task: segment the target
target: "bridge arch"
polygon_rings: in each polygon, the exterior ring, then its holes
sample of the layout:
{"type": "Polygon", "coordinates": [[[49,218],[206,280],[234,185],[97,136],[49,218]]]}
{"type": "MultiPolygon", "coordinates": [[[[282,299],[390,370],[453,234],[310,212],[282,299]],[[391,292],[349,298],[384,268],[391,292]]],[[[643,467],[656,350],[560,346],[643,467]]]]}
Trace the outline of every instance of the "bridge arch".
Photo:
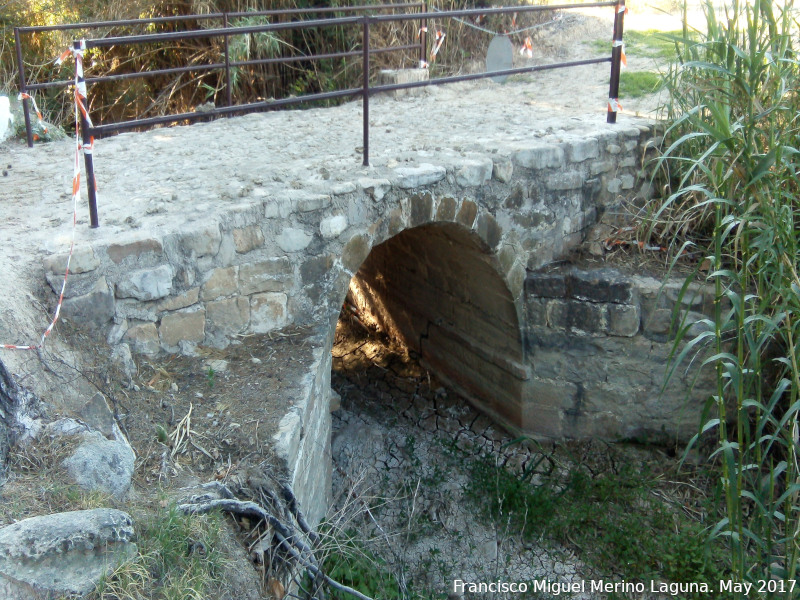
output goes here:
{"type": "Polygon", "coordinates": [[[513,431],[526,430],[521,409],[525,387],[530,375],[524,356],[521,286],[514,294],[513,266],[505,268],[500,254],[502,231],[493,216],[470,201],[439,200],[439,211],[434,211],[432,197],[413,197],[405,208],[388,215],[375,226],[371,244],[362,244],[363,260],[358,264],[351,263],[352,279],[337,290],[339,307],[349,291],[358,308],[373,317],[388,334],[401,340],[421,357],[422,362],[440,378],[482,410],[513,431]],[[420,218],[419,204],[431,219],[420,218]],[[451,206],[443,216],[441,208],[443,203],[451,206]]]}

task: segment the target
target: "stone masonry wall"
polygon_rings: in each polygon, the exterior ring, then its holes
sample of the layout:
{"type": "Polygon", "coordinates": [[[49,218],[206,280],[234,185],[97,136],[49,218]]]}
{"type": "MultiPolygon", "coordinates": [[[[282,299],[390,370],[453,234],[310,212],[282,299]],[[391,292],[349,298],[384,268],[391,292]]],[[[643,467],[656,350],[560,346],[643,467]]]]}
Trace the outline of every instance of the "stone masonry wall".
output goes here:
{"type": "MultiPolygon", "coordinates": [[[[473,286],[460,295],[431,294],[422,277],[405,281],[426,298],[432,323],[423,349],[431,362],[475,397],[493,386],[491,399],[482,398],[484,408],[513,428],[535,431],[530,415],[540,414],[534,401],[528,402],[526,367],[519,367],[527,304],[524,292],[526,272],[559,258],[581,242],[588,227],[625,200],[649,190],[640,168],[653,136],[650,125],[626,124],[611,126],[599,122],[581,133],[551,130],[486,151],[451,149],[397,151],[396,158],[381,167],[344,170],[332,176],[333,165],[312,173],[298,171],[296,179],[250,177],[251,182],[234,190],[229,184],[216,202],[180,203],[189,188],[217,189],[200,167],[189,183],[179,187],[180,170],[170,173],[166,156],[146,212],[132,227],[110,226],[89,233],[74,254],[62,316],[102,332],[116,357],[192,351],[197,345],[224,347],[241,334],[267,333],[292,323],[313,326],[328,354],[338,314],[351,279],[374,248],[407,230],[428,226],[447,227],[480,248],[478,267],[495,269],[496,277],[484,273],[487,286],[473,286]],[[500,333],[486,353],[485,335],[465,329],[476,307],[486,316],[497,308],[500,333]],[[463,380],[446,371],[449,364],[460,364],[457,371],[476,370],[476,378],[463,380]]],[[[329,465],[324,456],[330,424],[327,406],[329,358],[319,360],[307,383],[311,388],[303,406],[288,412],[276,442],[283,449],[291,478],[299,486],[301,501],[319,514],[326,495],[329,465]]],[[[44,259],[44,274],[56,295],[60,291],[66,255],[52,255],[44,259]]],[[[454,267],[459,277],[472,278],[473,272],[461,272],[442,256],[426,256],[430,277],[444,276],[454,267]]],[[[574,435],[567,420],[562,426],[545,429],[555,435],[574,435]]],[[[413,258],[417,245],[404,246],[405,258],[413,258]]],[[[401,261],[401,253],[385,259],[401,261]]],[[[209,132],[224,125],[208,124],[209,132]]],[[[489,326],[490,318],[474,321],[489,326]]]]}
{"type": "MultiPolygon", "coordinates": [[[[696,433],[703,403],[715,388],[708,372],[697,374],[697,360],[690,370],[684,364],[678,369],[667,387],[661,392],[673,344],[674,311],[683,281],[664,282],[647,276],[625,275],[613,269],[582,270],[574,269],[529,273],[526,282],[527,324],[525,334],[532,374],[526,394],[530,411],[526,427],[548,437],[599,438],[607,439],[636,438],[664,441],[675,437],[686,439],[696,433]]],[[[685,295],[680,311],[692,320],[712,311],[713,288],[694,285],[685,295]]]]}

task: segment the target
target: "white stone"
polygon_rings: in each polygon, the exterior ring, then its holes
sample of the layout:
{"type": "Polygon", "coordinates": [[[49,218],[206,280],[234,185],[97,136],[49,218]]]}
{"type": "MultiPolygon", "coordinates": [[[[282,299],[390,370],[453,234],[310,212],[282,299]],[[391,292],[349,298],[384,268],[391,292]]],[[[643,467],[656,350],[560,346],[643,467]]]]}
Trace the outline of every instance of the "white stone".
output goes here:
{"type": "Polygon", "coordinates": [[[380,201],[391,188],[391,182],[387,179],[378,179],[362,178],[358,180],[358,184],[363,188],[366,193],[370,194],[375,201],[380,201]]]}
{"type": "MultiPolygon", "coordinates": [[[[70,274],[79,274],[95,270],[101,264],[91,247],[83,247],[75,249],[69,261],[70,274]]],[[[46,271],[55,274],[60,275],[64,274],[69,256],[67,252],[46,257],[43,261],[43,265],[46,271]]]]}
{"type": "Polygon", "coordinates": [[[417,167],[401,167],[394,169],[397,178],[397,186],[403,189],[409,189],[416,188],[435,183],[445,178],[447,170],[443,167],[424,163],[417,167]]]}
{"type": "Polygon", "coordinates": [[[0,96],[0,142],[1,142],[8,138],[13,131],[13,117],[10,110],[10,104],[8,96],[0,96]]]}
{"type": "Polygon", "coordinates": [[[557,146],[547,146],[543,145],[523,149],[516,151],[512,157],[513,161],[523,167],[533,169],[556,168],[563,166],[564,162],[564,152],[562,148],[557,146]]]}
{"type": "Polygon", "coordinates": [[[462,186],[480,186],[491,178],[493,169],[493,164],[492,159],[465,159],[461,161],[461,166],[456,173],[456,182],[462,186]]]}
{"type": "Polygon", "coordinates": [[[171,265],[162,265],[154,269],[146,269],[135,271],[129,274],[127,279],[117,284],[117,296],[123,298],[134,298],[144,301],[158,299],[168,296],[172,288],[173,271],[171,265]]]}
{"type": "Polygon", "coordinates": [[[335,215],[337,216],[328,217],[322,220],[320,224],[320,232],[324,239],[328,239],[336,237],[342,233],[347,227],[347,218],[342,215],[335,215]]]}
{"type": "Polygon", "coordinates": [[[72,479],[80,486],[89,491],[96,490],[110,494],[119,499],[126,494],[130,486],[134,470],[135,454],[129,445],[125,442],[109,440],[97,431],[82,434],[83,441],[71,456],[65,460],[63,464],[72,479]]]}
{"type": "Polygon", "coordinates": [[[280,248],[286,252],[295,252],[305,249],[310,243],[313,236],[302,229],[286,227],[277,238],[277,242],[280,248]]]}
{"type": "Polygon", "coordinates": [[[267,293],[255,294],[251,297],[250,310],[250,328],[255,333],[265,333],[281,327],[287,324],[288,320],[287,315],[287,309],[288,299],[286,294],[278,292],[265,292],[267,293]]]}
{"type": "Polygon", "coordinates": [[[58,513],[24,519],[0,529],[0,596],[5,600],[31,600],[41,598],[82,596],[93,590],[102,577],[111,571],[120,563],[128,560],[136,555],[137,547],[132,541],[134,534],[133,521],[127,513],[116,509],[98,508],[98,509],[58,513]]]}

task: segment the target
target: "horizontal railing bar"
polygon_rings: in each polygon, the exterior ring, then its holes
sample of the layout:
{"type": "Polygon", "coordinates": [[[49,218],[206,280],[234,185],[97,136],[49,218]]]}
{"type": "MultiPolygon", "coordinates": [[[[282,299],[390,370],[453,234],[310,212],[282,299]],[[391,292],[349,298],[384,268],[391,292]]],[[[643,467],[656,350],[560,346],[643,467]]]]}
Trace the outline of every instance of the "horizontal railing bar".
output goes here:
{"type": "Polygon", "coordinates": [[[220,116],[263,111],[271,108],[321,100],[332,99],[351,96],[362,95],[364,90],[360,88],[306,95],[299,97],[253,103],[228,107],[221,107],[206,111],[162,116],[97,126],[90,128],[90,133],[96,137],[102,137],[108,134],[149,126],[172,123],[185,120],[194,121],[213,116],[220,116]]]}
{"type": "Polygon", "coordinates": [[[343,12],[354,12],[372,10],[378,11],[405,8],[421,8],[425,4],[421,2],[415,3],[368,5],[349,7],[321,7],[310,9],[279,9],[253,12],[243,11],[227,13],[215,13],[161,17],[156,17],[148,19],[133,19],[43,26],[19,27],[20,33],[28,33],[87,29],[113,27],[129,25],[146,24],[199,20],[223,19],[227,14],[227,18],[236,18],[252,16],[263,16],[297,14],[343,12]]]}
{"type": "MultiPolygon", "coordinates": [[[[153,76],[212,70],[225,68],[225,63],[214,63],[207,65],[199,65],[113,75],[84,79],[87,85],[111,81],[129,80],[149,77],[153,76]]],[[[274,64],[353,57],[363,55],[361,50],[346,52],[261,59],[254,59],[243,61],[235,61],[230,63],[229,67],[235,67],[266,64],[274,64]]],[[[47,89],[68,87],[74,84],[74,80],[62,80],[58,81],[27,85],[26,89],[33,91],[47,89]]],[[[377,48],[370,48],[370,54],[378,54],[415,49],[420,46],[417,44],[400,46],[377,48]]]]}
{"type": "Polygon", "coordinates": [[[424,81],[373,86],[369,88],[370,96],[374,93],[384,92],[437,85],[502,76],[513,75],[531,72],[551,70],[556,69],[611,62],[610,56],[605,58],[589,59],[524,67],[463,75],[453,76],[424,81]]]}
{"type": "MultiPolygon", "coordinates": [[[[362,56],[363,50],[355,50],[346,52],[299,56],[258,59],[252,59],[244,61],[234,61],[229,64],[232,67],[267,64],[275,64],[295,62],[300,62],[308,60],[319,60],[362,56]]],[[[412,45],[376,48],[369,48],[369,54],[379,54],[397,51],[401,51],[419,48],[417,43],[412,45]]]]}
{"type": "Polygon", "coordinates": [[[91,39],[84,40],[87,48],[109,47],[116,45],[146,44],[147,43],[213,37],[230,36],[269,31],[292,29],[308,29],[316,27],[327,27],[339,25],[347,25],[359,23],[366,17],[340,17],[329,19],[321,19],[305,21],[295,21],[253,26],[194,30],[175,32],[91,39]]]}
{"type": "MultiPolygon", "coordinates": [[[[451,11],[432,11],[424,14],[428,19],[493,15],[498,14],[519,13],[552,11],[572,9],[605,7],[616,6],[618,2],[614,1],[593,2],[577,4],[545,5],[471,9],[451,11]]],[[[417,14],[391,15],[377,15],[368,17],[371,23],[414,20],[419,19],[421,15],[417,14]]]]}

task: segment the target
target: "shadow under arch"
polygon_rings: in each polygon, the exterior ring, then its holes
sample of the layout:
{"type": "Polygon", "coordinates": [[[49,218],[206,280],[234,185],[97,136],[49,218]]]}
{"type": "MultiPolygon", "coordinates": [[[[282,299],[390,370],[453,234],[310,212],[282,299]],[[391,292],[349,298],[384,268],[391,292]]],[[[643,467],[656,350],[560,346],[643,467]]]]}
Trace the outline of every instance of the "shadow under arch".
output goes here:
{"type": "Polygon", "coordinates": [[[358,309],[376,321],[385,332],[401,341],[420,356],[422,363],[440,378],[482,410],[513,431],[524,430],[522,407],[523,391],[529,376],[525,363],[519,309],[501,272],[498,260],[485,242],[474,231],[456,223],[436,222],[406,229],[374,247],[351,280],[349,292],[358,309]]]}

